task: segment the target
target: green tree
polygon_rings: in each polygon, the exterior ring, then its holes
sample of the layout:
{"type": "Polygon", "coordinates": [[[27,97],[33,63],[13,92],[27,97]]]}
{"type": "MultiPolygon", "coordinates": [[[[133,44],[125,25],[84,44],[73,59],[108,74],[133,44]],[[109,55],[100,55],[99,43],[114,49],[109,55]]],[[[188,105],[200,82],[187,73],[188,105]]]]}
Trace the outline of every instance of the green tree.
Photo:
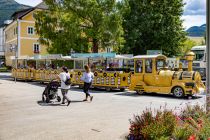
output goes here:
{"type": "Polygon", "coordinates": [[[182,0],[124,0],[124,3],[127,3],[127,12],[123,14],[123,20],[124,36],[126,41],[125,46],[122,52],[137,54],[146,54],[146,50],[162,50],[165,55],[169,56],[179,54],[180,50],[179,46],[183,46],[183,42],[184,42],[186,38],[185,36],[185,32],[182,26],[182,21],[180,18],[183,12],[183,5],[184,5],[182,0]]]}
{"type": "Polygon", "coordinates": [[[180,55],[183,56],[189,51],[190,51],[192,47],[198,45],[196,42],[190,39],[186,39],[184,43],[183,42],[183,46],[179,47],[181,48],[180,51],[181,49],[180,55]]]}
{"type": "Polygon", "coordinates": [[[37,32],[40,36],[40,42],[49,46],[49,52],[58,53],[68,54],[72,48],[77,52],[86,52],[90,48],[96,53],[100,47],[105,48],[109,46],[113,46],[116,50],[122,46],[123,41],[122,34],[123,36],[122,20],[120,12],[118,9],[118,3],[114,0],[56,0],[45,0],[45,3],[48,5],[49,9],[48,11],[43,11],[37,12],[36,17],[36,26],[37,32]]]}

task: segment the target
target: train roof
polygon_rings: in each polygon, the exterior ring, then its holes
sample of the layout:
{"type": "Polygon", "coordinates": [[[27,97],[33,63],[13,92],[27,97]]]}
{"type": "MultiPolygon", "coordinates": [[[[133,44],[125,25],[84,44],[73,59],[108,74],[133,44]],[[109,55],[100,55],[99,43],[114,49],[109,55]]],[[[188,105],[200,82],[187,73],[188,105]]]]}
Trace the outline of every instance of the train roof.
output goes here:
{"type": "Polygon", "coordinates": [[[190,49],[192,50],[205,50],[206,48],[206,46],[195,46],[190,49]]]}
{"type": "Polygon", "coordinates": [[[133,59],[143,59],[152,58],[156,58],[159,59],[157,58],[162,59],[166,59],[168,58],[164,55],[158,54],[160,55],[138,55],[133,57],[133,59]]]}

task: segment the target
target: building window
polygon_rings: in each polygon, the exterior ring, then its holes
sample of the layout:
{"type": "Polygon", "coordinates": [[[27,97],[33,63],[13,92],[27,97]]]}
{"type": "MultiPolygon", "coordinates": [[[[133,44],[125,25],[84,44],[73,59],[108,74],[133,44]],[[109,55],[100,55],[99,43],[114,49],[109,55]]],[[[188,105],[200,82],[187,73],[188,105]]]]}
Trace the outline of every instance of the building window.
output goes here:
{"type": "Polygon", "coordinates": [[[39,44],[34,44],[33,47],[34,53],[40,53],[40,48],[39,44]]]}
{"type": "Polygon", "coordinates": [[[28,27],[28,34],[34,34],[34,28],[32,27],[28,27]]]}

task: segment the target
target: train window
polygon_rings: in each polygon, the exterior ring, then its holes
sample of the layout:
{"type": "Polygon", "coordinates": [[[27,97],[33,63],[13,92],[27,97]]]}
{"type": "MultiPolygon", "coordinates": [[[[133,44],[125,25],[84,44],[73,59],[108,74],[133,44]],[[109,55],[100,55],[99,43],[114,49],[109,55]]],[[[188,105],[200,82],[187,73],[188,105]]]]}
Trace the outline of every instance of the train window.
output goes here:
{"type": "MultiPolygon", "coordinates": [[[[165,64],[165,61],[163,60],[157,60],[156,65],[156,69],[159,70],[162,68],[164,68],[165,64]]],[[[169,64],[169,61],[168,62],[169,64]]],[[[173,62],[172,63],[173,65],[173,62]]],[[[174,65],[173,66],[174,68],[174,65]]]]}
{"type": "Polygon", "coordinates": [[[138,73],[142,73],[143,71],[143,60],[136,60],[135,65],[135,72],[138,73]]]}
{"type": "Polygon", "coordinates": [[[193,50],[193,51],[195,54],[195,59],[196,61],[200,61],[204,59],[204,50],[193,50]]]}
{"type": "Polygon", "coordinates": [[[152,73],[152,59],[146,59],[145,64],[145,72],[148,73],[152,73]]]}

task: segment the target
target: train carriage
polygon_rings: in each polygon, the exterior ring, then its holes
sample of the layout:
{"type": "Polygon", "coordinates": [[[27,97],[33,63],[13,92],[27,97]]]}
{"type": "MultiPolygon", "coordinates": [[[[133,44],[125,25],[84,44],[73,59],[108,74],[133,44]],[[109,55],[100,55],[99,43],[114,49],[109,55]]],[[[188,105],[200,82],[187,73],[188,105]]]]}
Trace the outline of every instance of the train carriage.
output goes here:
{"type": "Polygon", "coordinates": [[[115,53],[111,53],[107,54],[103,54],[95,55],[90,54],[83,56],[80,53],[80,57],[74,58],[74,66],[76,69],[72,72],[69,73],[72,74],[72,84],[75,85],[79,85],[80,88],[84,87],[83,86],[83,81],[80,80],[83,74],[84,70],[84,65],[90,65],[91,69],[94,74],[94,78],[92,83],[92,87],[99,88],[104,88],[108,91],[110,91],[113,89],[119,89],[123,92],[129,86],[130,82],[130,76],[131,74],[129,68],[125,68],[129,66],[125,63],[126,60],[130,60],[130,58],[126,56],[119,55],[115,55],[115,53]]]}

